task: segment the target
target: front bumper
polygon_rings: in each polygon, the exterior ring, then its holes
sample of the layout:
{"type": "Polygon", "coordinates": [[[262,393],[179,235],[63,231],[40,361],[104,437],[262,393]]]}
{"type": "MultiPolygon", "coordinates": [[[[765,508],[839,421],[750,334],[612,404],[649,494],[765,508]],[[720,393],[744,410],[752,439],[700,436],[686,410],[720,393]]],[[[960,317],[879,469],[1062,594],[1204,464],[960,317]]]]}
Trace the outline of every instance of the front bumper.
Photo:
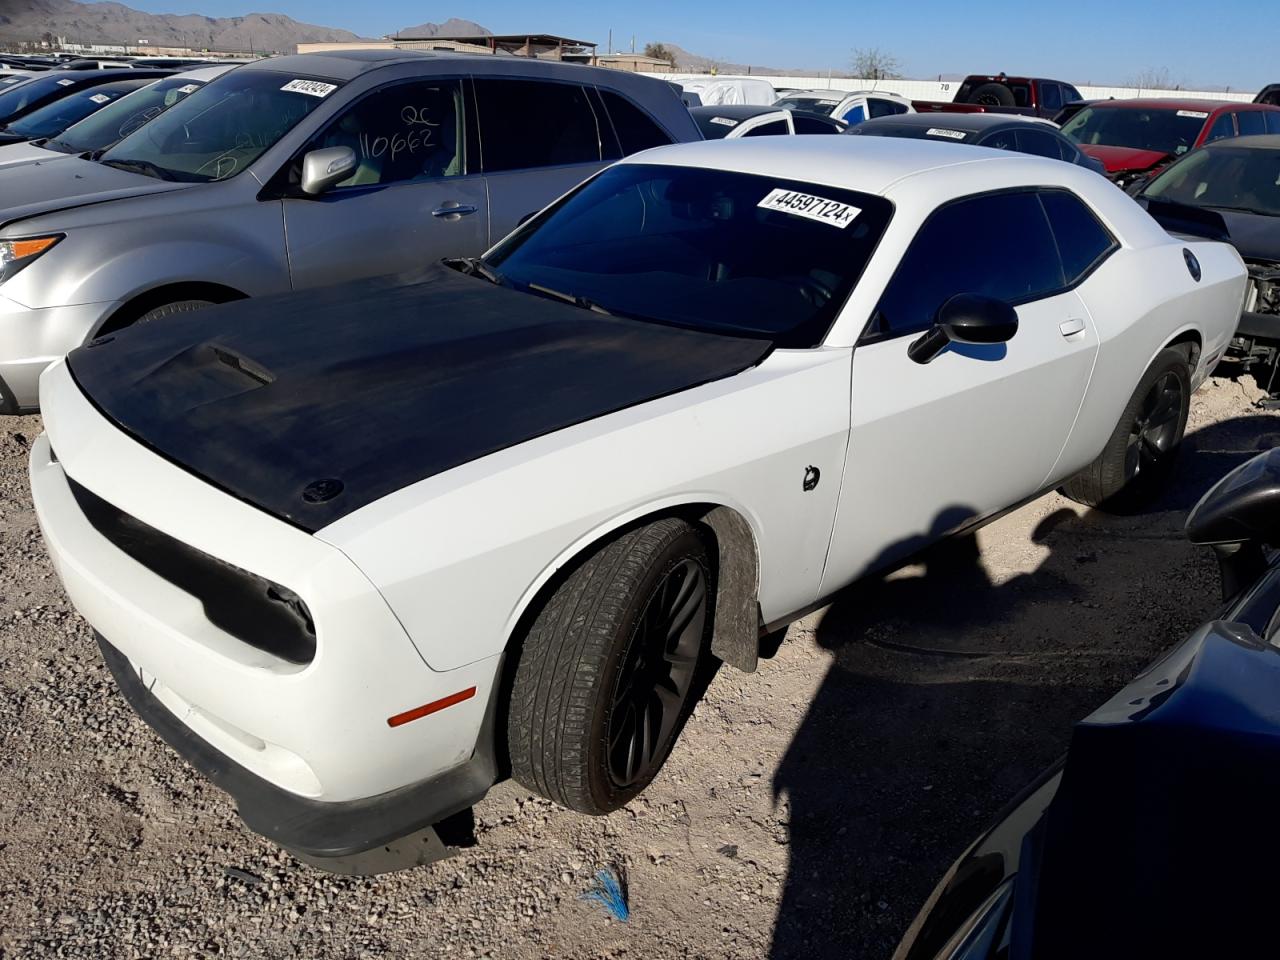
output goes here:
{"type": "MultiPolygon", "coordinates": [[[[173,714],[147,687],[135,667],[101,635],[97,637],[103,656],[127,701],[137,714],[195,769],[236,800],[238,812],[248,828],[299,854],[322,860],[350,857],[389,843],[431,825],[478,802],[497,778],[497,767],[491,749],[479,748],[471,759],[436,776],[381,795],[346,802],[328,803],[297,796],[268,782],[211,747],[173,714]]],[[[492,736],[481,737],[484,744],[492,744],[492,736]]],[[[486,732],[493,713],[488,711],[486,732]]]]}
{"type": "Polygon", "coordinates": [[[34,503],[51,559],[73,603],[114,652],[113,671],[142,716],[198,767],[237,798],[247,824],[295,850],[329,858],[380,844],[388,834],[476,800],[493,776],[490,743],[483,726],[501,660],[500,654],[452,671],[435,672],[422,659],[377,589],[341,551],[217,490],[135,442],[95,411],[60,362],[43,377],[41,399],[49,432],[33,443],[30,472],[34,503]],[[67,477],[140,522],[238,569],[287,587],[303,599],[315,622],[315,656],[307,663],[288,662],[223,630],[197,597],[135,560],[93,526],[77,500],[67,477]],[[393,727],[388,718],[474,687],[474,695],[434,714],[393,727]]]}
{"type": "Polygon", "coordinates": [[[53,362],[84,342],[110,312],[114,303],[100,303],[32,309],[0,295],[0,414],[12,414],[34,409],[38,402],[38,384],[41,373],[53,362]]]}

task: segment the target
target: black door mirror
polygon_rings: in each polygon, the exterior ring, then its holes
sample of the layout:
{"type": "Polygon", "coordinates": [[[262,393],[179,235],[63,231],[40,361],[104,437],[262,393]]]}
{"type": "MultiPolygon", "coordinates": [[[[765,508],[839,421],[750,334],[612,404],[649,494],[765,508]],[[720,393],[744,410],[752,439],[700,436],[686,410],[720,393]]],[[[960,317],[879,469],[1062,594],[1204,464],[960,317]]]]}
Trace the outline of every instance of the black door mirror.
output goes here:
{"type": "Polygon", "coordinates": [[[1018,319],[1015,309],[1003,301],[976,294],[958,294],[946,301],[938,311],[933,327],[909,346],[907,355],[917,363],[928,363],[943,351],[949,343],[986,345],[1007,342],[1017,333],[1018,319]]]}
{"type": "Polygon", "coordinates": [[[1231,471],[1211,488],[1194,507],[1186,521],[1185,532],[1190,542],[1213,547],[1219,562],[1224,599],[1229,599],[1254,582],[1268,567],[1263,547],[1280,547],[1280,447],[1255,457],[1231,471]]]}

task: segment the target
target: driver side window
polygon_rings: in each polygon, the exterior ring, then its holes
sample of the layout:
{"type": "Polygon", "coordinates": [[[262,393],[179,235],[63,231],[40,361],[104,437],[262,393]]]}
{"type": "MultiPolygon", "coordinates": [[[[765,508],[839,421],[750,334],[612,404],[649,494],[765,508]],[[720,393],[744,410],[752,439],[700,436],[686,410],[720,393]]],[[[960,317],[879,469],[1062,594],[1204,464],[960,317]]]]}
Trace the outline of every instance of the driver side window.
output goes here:
{"type": "Polygon", "coordinates": [[[983,295],[1014,304],[1031,301],[1064,287],[1061,261],[1047,217],[1036,194],[1025,191],[977,196],[957,201],[938,209],[921,227],[881,298],[866,338],[882,339],[923,331],[933,324],[938,309],[952,297],[962,292],[983,295]]]}
{"type": "Polygon", "coordinates": [[[353,175],[337,185],[336,189],[408,182],[463,175],[465,171],[464,155],[465,143],[460,82],[456,80],[402,83],[375,90],[340,115],[308,145],[307,150],[344,146],[350,147],[356,155],[357,166],[353,175]]]}

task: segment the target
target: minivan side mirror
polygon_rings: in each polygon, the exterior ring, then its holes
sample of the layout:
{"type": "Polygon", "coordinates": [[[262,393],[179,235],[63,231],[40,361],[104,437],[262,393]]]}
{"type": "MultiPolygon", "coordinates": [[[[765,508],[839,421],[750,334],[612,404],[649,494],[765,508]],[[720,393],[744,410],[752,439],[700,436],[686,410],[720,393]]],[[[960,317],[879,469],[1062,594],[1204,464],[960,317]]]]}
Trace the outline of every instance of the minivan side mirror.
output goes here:
{"type": "Polygon", "coordinates": [[[300,186],[303,193],[314,196],[320,195],[351,175],[357,166],[355,151],[347,145],[313,150],[303,156],[300,186]]]}
{"type": "Polygon", "coordinates": [[[1233,470],[1215,484],[1191,510],[1185,525],[1185,534],[1192,543],[1213,547],[1219,563],[1224,600],[1234,596],[1257,580],[1268,568],[1264,547],[1280,547],[1280,447],[1252,458],[1233,470]]]}
{"type": "Polygon", "coordinates": [[[1001,300],[976,294],[961,293],[949,298],[938,310],[934,325],[924,334],[908,346],[908,355],[913,361],[923,364],[929,363],[951,343],[986,345],[1007,342],[1017,333],[1018,317],[1013,307],[1001,300]]]}

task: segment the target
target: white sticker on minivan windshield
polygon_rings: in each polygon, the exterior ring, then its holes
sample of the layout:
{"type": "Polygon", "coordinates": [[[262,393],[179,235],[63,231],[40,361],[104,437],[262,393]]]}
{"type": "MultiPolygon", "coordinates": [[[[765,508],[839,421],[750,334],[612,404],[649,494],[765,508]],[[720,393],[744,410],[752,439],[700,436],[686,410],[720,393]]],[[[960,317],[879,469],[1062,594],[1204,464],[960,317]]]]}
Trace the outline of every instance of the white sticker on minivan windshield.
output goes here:
{"type": "Polygon", "coordinates": [[[177,92],[186,95],[191,94],[200,87],[200,84],[195,83],[191,83],[177,88],[177,92]]]}
{"type": "Polygon", "coordinates": [[[843,229],[853,222],[860,213],[860,208],[844,203],[795,191],[783,189],[774,189],[757,204],[759,208],[783,212],[803,217],[843,229]]]}
{"type": "Polygon", "coordinates": [[[712,117],[710,120],[711,123],[732,127],[738,125],[738,121],[722,117],[712,117]]]}
{"type": "Polygon", "coordinates": [[[282,91],[303,93],[308,95],[322,98],[327,96],[337,89],[337,85],[314,80],[294,79],[280,88],[282,91]]]}
{"type": "Polygon", "coordinates": [[[1183,117],[1201,119],[1206,119],[1210,116],[1208,112],[1188,110],[1180,110],[1176,112],[1178,117],[1183,117]]]}
{"type": "Polygon", "coordinates": [[[61,79],[57,81],[57,85],[63,86],[72,85],[75,81],[71,79],[61,79]]]}
{"type": "Polygon", "coordinates": [[[964,140],[966,136],[966,132],[942,128],[929,128],[926,132],[928,136],[935,136],[958,140],[964,140]]]}
{"type": "Polygon", "coordinates": [[[111,98],[103,94],[95,94],[87,98],[92,102],[100,104],[108,102],[111,98]]]}

